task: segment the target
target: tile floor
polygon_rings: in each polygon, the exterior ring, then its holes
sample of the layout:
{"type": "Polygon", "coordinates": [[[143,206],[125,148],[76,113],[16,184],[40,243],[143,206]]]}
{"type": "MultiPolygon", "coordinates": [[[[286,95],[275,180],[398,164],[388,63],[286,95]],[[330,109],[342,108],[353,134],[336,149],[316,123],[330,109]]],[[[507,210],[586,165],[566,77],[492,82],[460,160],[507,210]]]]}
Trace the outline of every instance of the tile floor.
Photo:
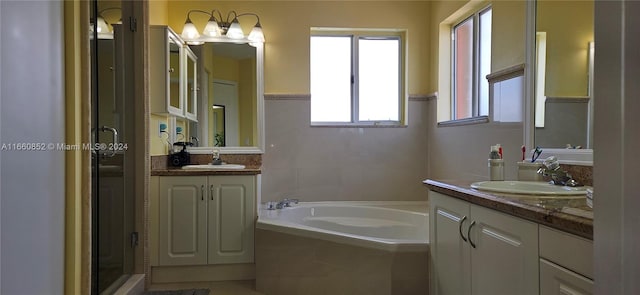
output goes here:
{"type": "Polygon", "coordinates": [[[202,282],[182,283],[160,284],[152,284],[148,291],[165,290],[195,289],[210,289],[209,295],[265,295],[256,291],[255,290],[255,281],[226,281],[222,282],[202,282]]]}

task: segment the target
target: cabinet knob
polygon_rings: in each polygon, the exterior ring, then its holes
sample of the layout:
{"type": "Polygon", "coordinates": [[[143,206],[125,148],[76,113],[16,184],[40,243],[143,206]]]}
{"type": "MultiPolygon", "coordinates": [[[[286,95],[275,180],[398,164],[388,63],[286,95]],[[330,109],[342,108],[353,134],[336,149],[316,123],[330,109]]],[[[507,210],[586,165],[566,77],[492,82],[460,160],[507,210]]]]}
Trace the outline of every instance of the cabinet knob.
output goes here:
{"type": "Polygon", "coordinates": [[[205,190],[205,186],[203,185],[201,185],[201,200],[204,201],[205,190]]]}
{"type": "Polygon", "coordinates": [[[214,185],[210,185],[210,197],[213,202],[214,199],[214,185]]]}
{"type": "Polygon", "coordinates": [[[174,68],[169,68],[168,72],[173,73],[175,71],[174,68]]]}

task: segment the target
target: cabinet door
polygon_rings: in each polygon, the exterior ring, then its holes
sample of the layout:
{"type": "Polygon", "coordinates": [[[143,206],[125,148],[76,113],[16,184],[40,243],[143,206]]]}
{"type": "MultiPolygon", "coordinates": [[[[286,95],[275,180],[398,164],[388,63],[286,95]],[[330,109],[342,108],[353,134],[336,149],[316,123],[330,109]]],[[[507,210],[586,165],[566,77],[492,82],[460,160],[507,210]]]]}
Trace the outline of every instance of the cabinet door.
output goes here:
{"type": "Polygon", "coordinates": [[[197,121],[197,94],[198,88],[197,81],[197,59],[196,55],[192,52],[188,46],[184,47],[185,56],[184,60],[186,65],[185,74],[185,81],[184,79],[185,87],[185,91],[184,95],[185,99],[185,117],[192,121],[197,121]]]}
{"type": "Polygon", "coordinates": [[[209,264],[244,263],[252,263],[254,259],[254,237],[255,207],[255,176],[209,176],[209,183],[210,196],[209,205],[209,241],[208,246],[209,264]]]}
{"type": "Polygon", "coordinates": [[[150,62],[149,67],[149,79],[150,109],[151,113],[158,114],[170,114],[180,117],[184,117],[184,108],[181,78],[184,74],[182,56],[184,55],[183,50],[183,42],[176,33],[166,26],[150,26],[149,35],[149,58],[150,62]]]}
{"type": "Polygon", "coordinates": [[[429,192],[430,212],[430,248],[432,265],[431,270],[432,294],[453,294],[458,295],[471,294],[470,284],[471,280],[470,273],[470,249],[469,245],[462,237],[466,239],[467,231],[469,224],[469,203],[431,191],[429,192]]]}
{"type": "Polygon", "coordinates": [[[540,259],[540,294],[543,295],[553,294],[558,295],[584,295],[593,293],[593,281],[585,277],[559,266],[544,259],[540,259]]]}
{"type": "Polygon", "coordinates": [[[168,64],[166,81],[167,93],[167,111],[171,114],[181,117],[184,115],[183,94],[183,89],[184,63],[182,57],[184,55],[182,42],[176,34],[169,30],[167,33],[168,35],[168,50],[167,54],[168,64]]]}
{"type": "Polygon", "coordinates": [[[538,294],[538,224],[482,207],[471,204],[471,215],[475,224],[471,227],[470,242],[476,245],[471,250],[471,261],[472,269],[471,276],[472,294],[538,294]]]}
{"type": "Polygon", "coordinates": [[[159,208],[159,265],[195,265],[207,263],[207,209],[206,188],[207,178],[203,176],[188,177],[183,176],[179,177],[160,177],[159,208]]]}

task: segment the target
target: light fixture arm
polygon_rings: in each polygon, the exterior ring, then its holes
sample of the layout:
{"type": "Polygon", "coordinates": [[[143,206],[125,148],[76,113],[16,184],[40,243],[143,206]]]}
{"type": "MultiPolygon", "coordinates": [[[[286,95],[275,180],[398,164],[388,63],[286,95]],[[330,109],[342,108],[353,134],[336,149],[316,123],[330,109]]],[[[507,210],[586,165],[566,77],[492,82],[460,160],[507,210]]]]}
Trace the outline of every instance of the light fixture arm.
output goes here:
{"type": "Polygon", "coordinates": [[[230,23],[237,19],[238,15],[236,12],[237,11],[231,10],[227,15],[226,22],[229,23],[230,23]],[[233,13],[233,18],[231,18],[231,16],[233,13]]]}
{"type": "Polygon", "coordinates": [[[191,11],[190,9],[187,15],[187,20],[190,20],[190,14],[194,12],[198,12],[206,14],[210,16],[211,17],[213,17],[212,13],[207,12],[202,10],[192,9],[191,11]]]}
{"type": "Polygon", "coordinates": [[[235,17],[239,17],[249,15],[254,16],[257,20],[257,25],[261,24],[260,23],[260,20],[258,15],[254,13],[243,13],[238,15],[235,17]]]}
{"type": "Polygon", "coordinates": [[[210,14],[211,14],[212,18],[213,16],[216,21],[222,22],[223,20],[221,13],[218,9],[213,9],[210,14]],[[215,19],[215,15],[216,11],[218,15],[218,19],[215,19]]]}

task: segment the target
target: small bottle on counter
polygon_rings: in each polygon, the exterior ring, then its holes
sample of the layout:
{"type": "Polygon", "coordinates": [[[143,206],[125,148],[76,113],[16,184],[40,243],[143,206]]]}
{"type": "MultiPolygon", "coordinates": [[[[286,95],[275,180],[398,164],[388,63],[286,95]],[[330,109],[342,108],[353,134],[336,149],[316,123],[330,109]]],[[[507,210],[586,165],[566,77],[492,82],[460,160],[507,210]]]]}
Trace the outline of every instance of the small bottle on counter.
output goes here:
{"type": "Polygon", "coordinates": [[[500,158],[499,150],[499,146],[491,146],[488,162],[489,174],[489,179],[492,181],[504,181],[504,160],[500,158]]]}

